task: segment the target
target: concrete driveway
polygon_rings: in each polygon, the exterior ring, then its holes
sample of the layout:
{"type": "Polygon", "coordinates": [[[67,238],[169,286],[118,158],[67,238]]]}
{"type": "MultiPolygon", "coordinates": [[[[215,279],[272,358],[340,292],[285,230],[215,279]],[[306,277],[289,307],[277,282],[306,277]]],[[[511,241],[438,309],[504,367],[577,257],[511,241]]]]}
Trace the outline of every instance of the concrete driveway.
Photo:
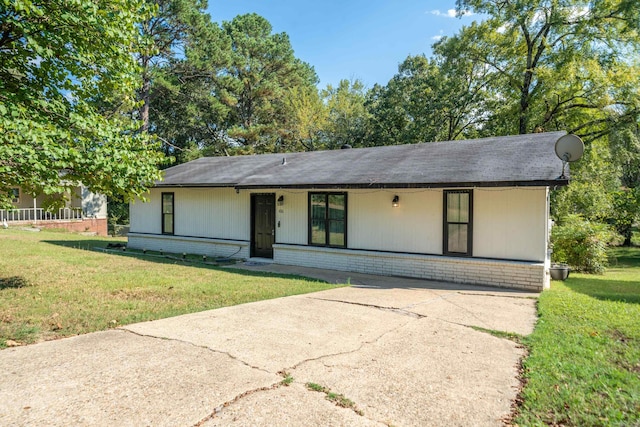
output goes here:
{"type": "Polygon", "coordinates": [[[114,330],[0,351],[0,425],[264,426],[301,425],[352,426],[458,425],[496,426],[508,415],[519,388],[518,365],[524,351],[514,343],[471,327],[528,334],[533,330],[537,294],[435,282],[269,265],[248,265],[244,268],[288,272],[342,282],[348,279],[352,287],[253,303],[133,325],[114,330]]]}

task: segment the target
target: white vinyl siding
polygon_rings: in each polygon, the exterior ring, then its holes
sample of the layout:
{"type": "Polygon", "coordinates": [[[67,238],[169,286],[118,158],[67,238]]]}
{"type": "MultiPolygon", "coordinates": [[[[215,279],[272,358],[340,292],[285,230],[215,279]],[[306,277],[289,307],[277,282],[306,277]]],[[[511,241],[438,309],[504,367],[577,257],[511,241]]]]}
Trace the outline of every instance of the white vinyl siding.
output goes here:
{"type": "Polygon", "coordinates": [[[308,241],[308,214],[307,216],[308,195],[307,191],[303,190],[280,191],[274,190],[276,193],[276,199],[282,195],[284,199],[282,205],[276,205],[276,243],[280,243],[306,245],[308,241]]]}
{"type": "Polygon", "coordinates": [[[348,247],[357,249],[380,250],[398,252],[442,254],[442,191],[435,189],[413,189],[411,190],[349,190],[348,205],[348,247]],[[399,196],[398,207],[393,207],[392,202],[395,195],[399,196]]]}
{"type": "MultiPolygon", "coordinates": [[[[250,241],[250,193],[275,193],[277,198],[283,195],[283,203],[276,206],[276,244],[308,245],[308,193],[314,190],[292,189],[267,189],[259,191],[242,190],[238,194],[233,188],[152,189],[147,203],[137,201],[131,205],[131,233],[161,234],[161,192],[175,192],[175,235],[184,236],[250,241]]],[[[371,189],[353,190],[327,189],[326,192],[347,192],[347,211],[348,249],[357,249],[439,255],[443,254],[443,189],[371,189]],[[395,195],[399,195],[399,207],[393,207],[391,203],[395,195]]],[[[547,249],[547,189],[543,187],[521,187],[517,188],[473,188],[473,257],[533,261],[544,262],[547,249]]]]}
{"type": "Polygon", "coordinates": [[[547,248],[548,210],[546,188],[523,187],[519,188],[474,189],[474,216],[473,257],[480,257],[536,261],[543,262],[546,257],[547,248]]]}

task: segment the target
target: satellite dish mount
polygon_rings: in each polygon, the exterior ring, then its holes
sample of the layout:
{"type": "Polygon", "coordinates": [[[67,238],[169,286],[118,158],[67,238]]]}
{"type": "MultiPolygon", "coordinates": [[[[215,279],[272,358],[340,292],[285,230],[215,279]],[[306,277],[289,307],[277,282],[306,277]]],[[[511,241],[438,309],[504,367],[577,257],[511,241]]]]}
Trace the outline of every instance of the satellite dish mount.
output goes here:
{"type": "Polygon", "coordinates": [[[562,160],[562,174],[556,179],[567,179],[565,172],[565,168],[568,163],[576,161],[582,157],[584,150],[584,145],[582,140],[577,135],[567,134],[558,139],[555,145],[555,152],[559,159],[562,160]]]}

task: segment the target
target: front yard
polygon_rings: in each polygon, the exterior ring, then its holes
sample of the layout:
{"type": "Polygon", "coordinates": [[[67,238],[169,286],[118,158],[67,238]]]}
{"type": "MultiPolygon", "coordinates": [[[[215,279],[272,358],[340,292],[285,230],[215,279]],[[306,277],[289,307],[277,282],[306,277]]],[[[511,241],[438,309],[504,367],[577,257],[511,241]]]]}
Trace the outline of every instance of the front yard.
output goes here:
{"type": "Polygon", "coordinates": [[[0,349],[10,345],[26,344],[112,328],[126,324],[261,300],[328,289],[335,286],[314,280],[248,272],[235,272],[211,266],[184,264],[180,261],[139,255],[135,257],[87,250],[123,240],[82,236],[65,232],[45,231],[0,230],[0,349]]]}
{"type": "MultiPolygon", "coordinates": [[[[119,241],[51,231],[34,232],[0,229],[0,347],[26,344],[111,328],[121,325],[260,300],[327,289],[334,286],[313,280],[239,271],[230,271],[212,266],[186,264],[177,259],[99,252],[91,249],[119,241]]],[[[538,303],[539,321],[533,334],[521,340],[529,348],[529,356],[523,363],[524,386],[513,423],[521,426],[540,425],[569,426],[640,425],[640,248],[613,250],[614,264],[603,276],[572,274],[566,282],[553,282],[551,289],[542,293],[538,303]]]]}
{"type": "Polygon", "coordinates": [[[538,302],[539,321],[533,334],[524,340],[530,350],[530,356],[524,363],[524,375],[527,381],[515,423],[522,426],[541,425],[566,426],[640,426],[640,248],[611,250],[612,266],[603,276],[594,275],[572,274],[565,283],[553,281],[551,289],[542,293],[538,302]]]}

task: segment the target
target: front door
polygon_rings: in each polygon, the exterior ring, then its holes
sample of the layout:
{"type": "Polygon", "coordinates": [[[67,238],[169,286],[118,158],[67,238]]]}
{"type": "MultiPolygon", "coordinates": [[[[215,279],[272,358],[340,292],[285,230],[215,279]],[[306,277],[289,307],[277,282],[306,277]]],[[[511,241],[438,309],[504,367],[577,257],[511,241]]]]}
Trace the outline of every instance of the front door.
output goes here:
{"type": "Polygon", "coordinates": [[[251,199],[252,205],[252,228],[251,257],[273,258],[273,245],[275,241],[275,194],[253,194],[251,199]]]}

